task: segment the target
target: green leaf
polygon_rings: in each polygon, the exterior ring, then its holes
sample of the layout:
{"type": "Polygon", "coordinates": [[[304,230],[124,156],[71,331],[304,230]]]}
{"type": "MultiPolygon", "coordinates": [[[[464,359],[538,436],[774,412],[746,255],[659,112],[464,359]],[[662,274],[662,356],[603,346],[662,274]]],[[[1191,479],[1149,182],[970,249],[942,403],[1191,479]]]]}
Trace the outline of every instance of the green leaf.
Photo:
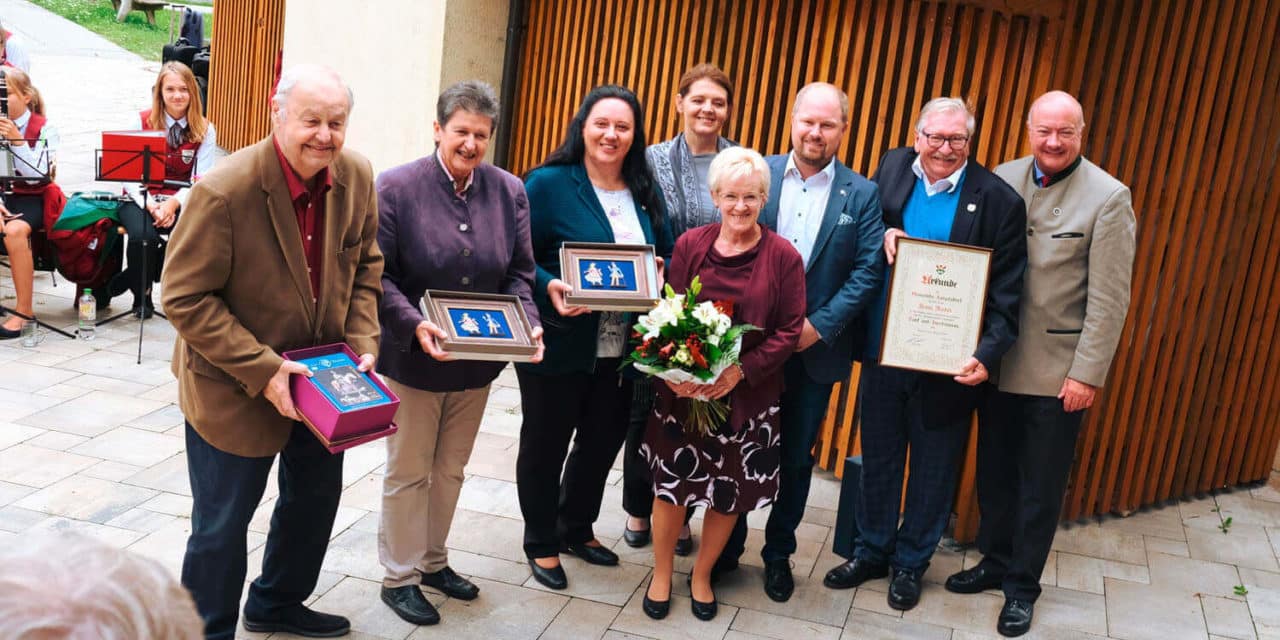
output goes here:
{"type": "Polygon", "coordinates": [[[1248,590],[1243,584],[1237,584],[1233,588],[1234,595],[1241,596],[1247,596],[1248,590]]]}

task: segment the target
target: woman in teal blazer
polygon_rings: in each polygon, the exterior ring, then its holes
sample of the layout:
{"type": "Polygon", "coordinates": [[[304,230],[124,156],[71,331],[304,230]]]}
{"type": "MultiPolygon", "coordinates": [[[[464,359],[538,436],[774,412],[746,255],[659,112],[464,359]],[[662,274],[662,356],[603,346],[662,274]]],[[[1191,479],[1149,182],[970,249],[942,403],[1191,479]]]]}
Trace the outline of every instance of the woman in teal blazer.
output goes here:
{"type": "Polygon", "coordinates": [[[658,256],[669,258],[673,244],[661,194],[646,164],[642,107],[633,92],[620,86],[606,85],[591,90],[570,123],[564,143],[525,179],[530,207],[532,242],[537,267],[534,295],[544,327],[545,355],[542,363],[517,365],[523,413],[517,469],[518,494],[525,524],[524,549],[535,579],[549,588],[564,589],[568,582],[558,558],[561,552],[571,553],[592,564],[617,565],[618,557],[595,539],[592,526],[598,515],[607,474],[625,438],[631,397],[631,382],[619,373],[633,320],[627,313],[593,312],[563,303],[568,286],[560,277],[559,249],[564,241],[654,245],[658,256]]]}

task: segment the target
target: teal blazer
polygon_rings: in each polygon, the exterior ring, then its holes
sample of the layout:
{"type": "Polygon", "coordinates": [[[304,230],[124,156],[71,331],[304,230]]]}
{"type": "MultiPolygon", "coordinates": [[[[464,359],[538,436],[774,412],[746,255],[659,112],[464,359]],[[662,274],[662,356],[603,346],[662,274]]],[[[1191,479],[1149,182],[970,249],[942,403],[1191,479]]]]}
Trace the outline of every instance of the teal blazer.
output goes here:
{"type": "MultiPolygon", "coordinates": [[[[537,266],[533,298],[538,307],[544,333],[545,351],[542,363],[517,365],[522,371],[546,375],[595,371],[599,312],[574,317],[563,317],[555,311],[547,294],[547,285],[552,280],[561,277],[560,250],[563,241],[615,243],[611,226],[582,164],[544,166],[530,172],[525,182],[529,203],[533,252],[537,266]]],[[[674,244],[664,205],[658,197],[660,226],[654,230],[648,211],[637,202],[637,215],[647,243],[653,244],[657,255],[669,260],[674,244]]]]}

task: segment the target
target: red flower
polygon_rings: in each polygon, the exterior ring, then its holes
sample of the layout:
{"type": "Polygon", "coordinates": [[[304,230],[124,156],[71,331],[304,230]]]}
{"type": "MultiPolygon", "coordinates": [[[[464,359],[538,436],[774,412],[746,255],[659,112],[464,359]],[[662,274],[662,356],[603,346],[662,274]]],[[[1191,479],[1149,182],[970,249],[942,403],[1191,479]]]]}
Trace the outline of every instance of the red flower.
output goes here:
{"type": "Polygon", "coordinates": [[[713,306],[721,313],[732,318],[734,307],[734,302],[731,300],[722,300],[713,302],[713,306]]]}
{"type": "Polygon", "coordinates": [[[675,342],[671,342],[659,349],[659,356],[665,359],[669,359],[673,354],[675,350],[675,342]]]}
{"type": "Polygon", "coordinates": [[[701,341],[694,336],[690,336],[686,341],[691,357],[696,365],[703,368],[708,368],[708,363],[702,352],[702,348],[701,341]]]}

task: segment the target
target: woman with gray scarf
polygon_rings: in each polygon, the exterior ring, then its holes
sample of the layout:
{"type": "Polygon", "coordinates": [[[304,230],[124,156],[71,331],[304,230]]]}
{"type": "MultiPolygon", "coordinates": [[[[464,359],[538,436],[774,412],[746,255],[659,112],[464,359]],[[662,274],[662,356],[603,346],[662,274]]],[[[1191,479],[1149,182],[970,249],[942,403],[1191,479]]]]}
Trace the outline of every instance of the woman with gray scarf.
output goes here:
{"type": "MultiPolygon", "coordinates": [[[[716,66],[704,63],[689,69],[679,80],[675,106],[683,121],[683,130],[672,139],[649,146],[646,150],[646,160],[661,189],[666,205],[673,236],[677,240],[685,231],[721,220],[719,212],[712,202],[708,181],[708,170],[712,160],[721,151],[737,144],[720,135],[727,121],[732,102],[733,86],[728,76],[716,66]]],[[[638,450],[643,438],[647,415],[652,406],[653,390],[649,380],[645,378],[634,382],[631,415],[624,456],[623,508],[630,515],[624,529],[624,541],[632,547],[642,547],[650,542],[649,522],[653,500],[649,469],[638,450]]],[[[690,508],[675,551],[683,557],[692,551],[692,538],[687,519],[694,513],[690,508]]]]}

